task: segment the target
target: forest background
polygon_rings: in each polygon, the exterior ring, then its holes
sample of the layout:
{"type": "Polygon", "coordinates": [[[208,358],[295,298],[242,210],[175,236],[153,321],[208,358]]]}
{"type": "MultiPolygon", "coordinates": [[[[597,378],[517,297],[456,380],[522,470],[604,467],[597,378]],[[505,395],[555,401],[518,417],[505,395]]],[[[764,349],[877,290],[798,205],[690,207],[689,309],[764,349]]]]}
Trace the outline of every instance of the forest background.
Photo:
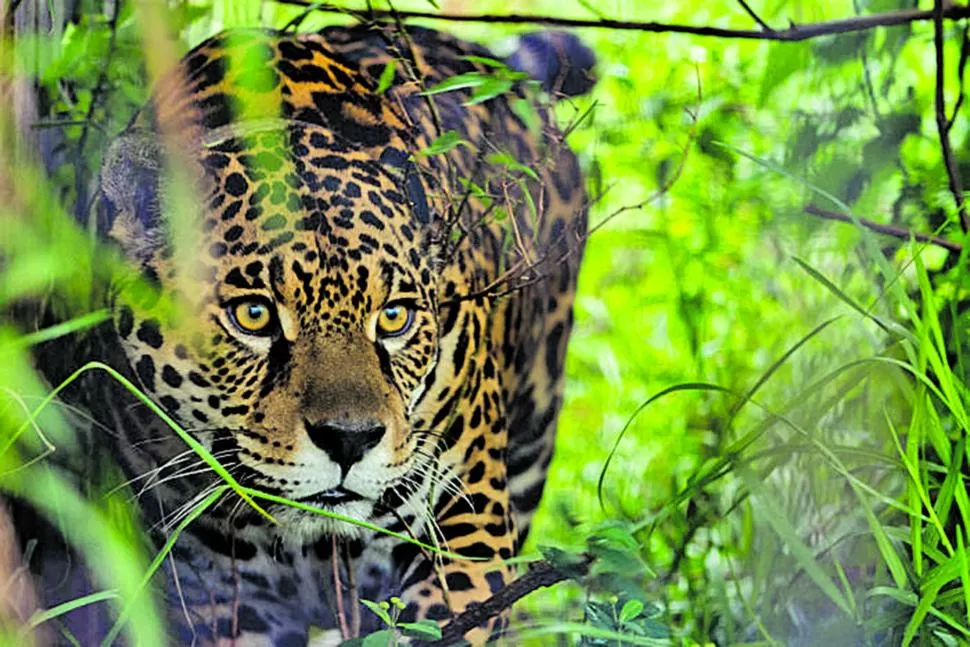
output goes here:
{"type": "MultiPolygon", "coordinates": [[[[625,0],[400,0],[395,11],[496,16],[523,14],[556,19],[500,22],[412,19],[509,52],[514,34],[581,21],[574,30],[597,54],[599,83],[589,96],[559,103],[558,114],[587,173],[595,227],[584,258],[556,457],[523,560],[540,559],[571,580],[536,592],[518,606],[510,643],[775,645],[958,645],[970,641],[970,572],[966,548],[970,506],[965,488],[967,416],[966,215],[962,178],[970,177],[970,129],[963,98],[970,10],[958,5],[900,0],[718,0],[678,3],[625,0]]],[[[0,245],[18,248],[17,262],[0,267],[0,305],[70,275],[61,237],[22,225],[32,212],[67,221],[85,199],[102,150],[147,96],[146,3],[82,0],[69,13],[61,2],[34,3],[41,30],[2,41],[0,75],[27,81],[44,105],[21,135],[48,158],[49,178],[10,144],[20,104],[5,101],[0,111],[6,146],[0,146],[0,215],[19,226],[0,230],[0,245]]],[[[182,0],[160,3],[179,54],[220,29],[257,26],[282,27],[299,18],[302,31],[352,19],[337,11],[258,0],[182,0]]],[[[95,525],[76,538],[83,551],[112,546],[131,555],[101,599],[80,601],[132,609],[129,635],[151,640],[151,599],[137,596],[147,562],[111,501],[89,510],[79,498],[77,513],[95,525]]],[[[3,435],[20,431],[37,388],[24,355],[31,344],[61,332],[5,329],[0,339],[3,435]]],[[[43,465],[43,454],[3,441],[0,467],[11,474],[43,465]]],[[[57,609],[31,619],[56,626],[57,609]]],[[[335,2],[319,8],[364,8],[363,3],[335,2]]],[[[4,0],[7,19],[21,3],[4,0]]],[[[68,496],[43,490],[38,499],[68,496]]]]}

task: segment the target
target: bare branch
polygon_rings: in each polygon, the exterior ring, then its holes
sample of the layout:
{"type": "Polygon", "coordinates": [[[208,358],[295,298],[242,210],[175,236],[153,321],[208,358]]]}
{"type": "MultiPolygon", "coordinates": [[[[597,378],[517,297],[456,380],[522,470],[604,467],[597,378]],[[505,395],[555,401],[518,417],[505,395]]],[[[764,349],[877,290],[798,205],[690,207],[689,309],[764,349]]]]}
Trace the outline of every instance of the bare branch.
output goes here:
{"type": "MultiPolygon", "coordinates": [[[[742,30],[705,26],[695,26],[646,21],[627,21],[611,19],[586,19],[524,14],[511,14],[505,15],[440,13],[420,11],[352,10],[325,3],[315,3],[308,0],[274,0],[278,3],[303,7],[311,10],[341,13],[350,13],[374,20],[384,20],[396,16],[402,19],[414,18],[440,20],[452,22],[469,22],[499,24],[526,24],[572,28],[599,28],[660,33],[681,33],[699,36],[737,39],[797,42],[829,35],[867,31],[879,27],[888,27],[933,20],[935,11],[908,9],[802,25],[793,24],[785,30],[742,30]]],[[[952,5],[942,9],[942,19],[956,20],[970,17],[970,6],[952,5]]]]}
{"type": "Polygon", "coordinates": [[[962,39],[958,67],[958,81],[959,93],[950,118],[947,125],[947,131],[951,129],[963,104],[965,97],[964,85],[965,73],[967,63],[970,58],[970,25],[964,24],[962,35],[962,39]]]}
{"type": "Polygon", "coordinates": [[[936,69],[935,109],[937,126],[943,158],[947,173],[950,191],[954,199],[962,228],[965,233],[970,232],[970,216],[967,212],[960,176],[949,138],[950,122],[947,117],[944,93],[945,68],[943,23],[946,11],[943,0],[935,0],[933,10],[936,69]]]}
{"type": "Polygon", "coordinates": [[[758,16],[757,13],[752,10],[745,0],[737,0],[738,2],[748,15],[766,32],[773,32],[776,30],[773,29],[758,16]]]}
{"type": "Polygon", "coordinates": [[[862,218],[854,219],[842,213],[824,210],[814,205],[809,205],[804,208],[805,213],[828,219],[853,224],[857,222],[869,230],[904,240],[914,239],[919,241],[933,244],[957,253],[962,252],[963,245],[938,236],[916,232],[903,228],[879,223],[862,218]]]}

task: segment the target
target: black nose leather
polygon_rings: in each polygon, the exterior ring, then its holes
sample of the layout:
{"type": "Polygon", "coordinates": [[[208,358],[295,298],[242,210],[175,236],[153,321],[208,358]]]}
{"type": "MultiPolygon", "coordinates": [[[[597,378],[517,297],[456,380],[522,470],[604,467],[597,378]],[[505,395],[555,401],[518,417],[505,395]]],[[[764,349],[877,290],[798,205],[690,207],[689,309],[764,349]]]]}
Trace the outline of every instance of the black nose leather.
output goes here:
{"type": "Polygon", "coordinates": [[[330,458],[340,466],[343,478],[351,467],[361,459],[367,451],[379,444],[386,430],[384,425],[374,424],[370,421],[362,423],[338,421],[333,421],[317,424],[313,424],[305,420],[305,428],[312,442],[319,448],[326,452],[330,458]]]}

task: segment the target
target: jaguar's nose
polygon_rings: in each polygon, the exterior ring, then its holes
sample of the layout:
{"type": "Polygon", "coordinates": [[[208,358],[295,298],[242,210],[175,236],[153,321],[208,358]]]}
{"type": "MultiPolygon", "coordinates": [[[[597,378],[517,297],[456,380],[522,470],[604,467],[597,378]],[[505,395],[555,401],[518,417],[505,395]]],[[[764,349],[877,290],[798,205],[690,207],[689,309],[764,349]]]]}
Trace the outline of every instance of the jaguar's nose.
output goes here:
{"type": "Polygon", "coordinates": [[[365,453],[379,444],[385,433],[387,427],[374,421],[353,421],[333,420],[315,424],[305,420],[304,424],[310,440],[340,466],[342,480],[351,467],[362,459],[365,453]]]}

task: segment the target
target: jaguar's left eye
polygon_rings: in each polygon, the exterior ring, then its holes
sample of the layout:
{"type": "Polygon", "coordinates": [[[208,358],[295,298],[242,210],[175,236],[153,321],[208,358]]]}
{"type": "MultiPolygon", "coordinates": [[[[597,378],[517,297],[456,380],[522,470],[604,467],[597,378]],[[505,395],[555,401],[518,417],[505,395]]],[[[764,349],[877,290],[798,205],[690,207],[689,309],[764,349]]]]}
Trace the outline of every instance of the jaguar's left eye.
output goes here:
{"type": "Polygon", "coordinates": [[[399,336],[405,333],[410,327],[413,321],[414,315],[414,309],[400,303],[386,305],[379,313],[376,325],[376,331],[379,337],[387,338],[399,336]]]}
{"type": "Polygon", "coordinates": [[[272,305],[262,298],[247,298],[233,302],[228,308],[228,312],[233,323],[241,332],[251,335],[264,336],[271,335],[274,331],[275,315],[272,305]]]}

